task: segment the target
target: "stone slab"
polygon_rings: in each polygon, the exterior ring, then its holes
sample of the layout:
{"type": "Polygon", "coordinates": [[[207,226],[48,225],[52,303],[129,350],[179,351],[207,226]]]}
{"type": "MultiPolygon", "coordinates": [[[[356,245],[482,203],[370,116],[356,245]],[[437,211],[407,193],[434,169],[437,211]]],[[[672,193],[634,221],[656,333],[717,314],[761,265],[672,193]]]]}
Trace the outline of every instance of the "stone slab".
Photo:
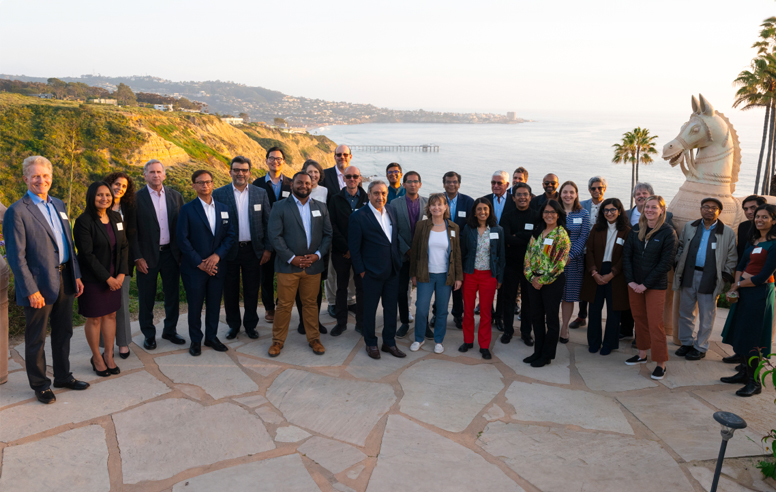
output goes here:
{"type": "Polygon", "coordinates": [[[314,461],[328,470],[333,474],[339,473],[364,460],[368,456],[352,446],[344,443],[323,438],[317,436],[310,439],[298,448],[298,452],[314,461]]]}
{"type": "MultiPolygon", "coordinates": [[[[688,394],[679,394],[661,393],[642,396],[621,396],[616,398],[645,425],[686,461],[717,459],[720,442],[720,426],[713,418],[714,411],[688,394]]],[[[759,445],[748,440],[744,436],[749,435],[757,441],[761,437],[747,428],[736,432],[735,438],[728,442],[726,457],[735,457],[762,454],[759,445]]]]}
{"type": "Polygon", "coordinates": [[[364,349],[358,350],[353,359],[348,365],[347,372],[360,379],[372,381],[376,381],[397,371],[428,354],[423,351],[411,352],[407,346],[401,342],[396,343],[407,356],[403,358],[394,357],[389,354],[383,353],[381,360],[374,360],[369,357],[364,349]]]}
{"type": "MultiPolygon", "coordinates": [[[[463,343],[463,331],[455,328],[452,316],[448,316],[448,325],[443,345],[445,349],[442,355],[455,358],[464,358],[476,360],[483,360],[479,351],[479,347],[477,344],[475,335],[475,347],[464,353],[458,351],[458,347],[463,343]]],[[[493,347],[492,352],[495,355],[497,351],[503,350],[501,345],[494,342],[497,338],[496,334],[499,333],[495,328],[492,328],[493,332],[491,346],[493,347]]],[[[434,347],[433,340],[428,340],[420,350],[426,354],[433,353],[434,347]]],[[[406,339],[407,345],[407,349],[414,340],[414,323],[412,323],[406,339]]]]}
{"type": "Polygon", "coordinates": [[[418,363],[403,372],[399,379],[404,395],[399,406],[402,412],[424,422],[452,432],[460,432],[466,429],[471,422],[482,410],[504,387],[500,372],[492,364],[467,365],[445,360],[425,360],[418,363]]]}
{"type": "Polygon", "coordinates": [[[607,431],[633,435],[634,431],[628,422],[619,405],[614,399],[584,391],[567,389],[535,383],[524,383],[515,381],[511,384],[506,393],[508,403],[514,407],[516,411],[512,418],[520,421],[551,422],[564,425],[573,425],[592,430],[607,431]]]}
{"type": "Polygon", "coordinates": [[[113,416],[119,446],[121,450],[122,470],[125,484],[135,484],[142,481],[163,480],[191,468],[213,464],[221,461],[255,454],[274,449],[274,444],[259,419],[237,405],[225,403],[204,407],[190,400],[173,398],[153,402],[113,416]]]}
{"type": "Polygon", "coordinates": [[[488,462],[481,456],[467,448],[420,426],[399,415],[389,415],[377,463],[368,483],[367,492],[423,491],[436,490],[448,492],[486,490],[490,492],[507,491],[524,491],[521,487],[508,477],[496,466],[488,462]]]}
{"type": "Polygon", "coordinates": [[[259,360],[248,357],[238,355],[238,361],[240,365],[249,370],[264,377],[268,377],[282,367],[262,360],[259,360]]]}
{"type": "Polygon", "coordinates": [[[179,482],[173,486],[172,492],[207,492],[218,491],[243,492],[254,492],[258,490],[293,492],[319,492],[320,490],[307,471],[301,458],[296,453],[276,458],[239,465],[212,472],[179,482]]]}
{"type": "Polygon", "coordinates": [[[285,421],[283,417],[273,410],[268,406],[257,408],[256,412],[262,420],[266,423],[276,425],[282,424],[285,421]]]}
{"type": "Polygon", "coordinates": [[[505,412],[502,408],[495,404],[493,404],[487,411],[483,416],[486,420],[491,421],[499,420],[505,416],[505,412]]]}
{"type": "MultiPolygon", "coordinates": [[[[176,329],[178,335],[185,339],[186,343],[181,345],[177,345],[167,340],[161,338],[164,326],[163,320],[155,325],[156,331],[156,338],[157,348],[153,350],[147,350],[142,346],[145,339],[143,332],[133,333],[133,342],[137,345],[140,350],[153,355],[158,355],[183,349],[188,349],[190,343],[188,323],[188,313],[180,313],[176,329]]],[[[222,342],[226,341],[225,336],[229,329],[227,324],[219,323],[217,331],[217,335],[222,342]]],[[[202,327],[204,332],[205,315],[203,307],[202,318],[202,327]]],[[[203,346],[201,347],[203,353],[213,349],[203,346]]]]}
{"type": "MultiPolygon", "coordinates": [[[[714,472],[704,467],[692,466],[688,468],[692,475],[701,485],[706,492],[710,491],[714,476],[714,472]]],[[[735,482],[729,478],[721,474],[719,481],[717,491],[720,492],[750,492],[752,490],[735,482]]]]}
{"type": "Polygon", "coordinates": [[[588,388],[595,391],[617,392],[656,387],[657,383],[641,374],[641,365],[628,366],[623,362],[631,357],[631,348],[621,351],[614,351],[606,357],[596,353],[591,354],[586,346],[575,346],[575,365],[588,388]]]}
{"type": "Polygon", "coordinates": [[[9,357],[8,362],[8,371],[10,372],[22,369],[24,367],[15,360],[9,357]]]}
{"type": "Polygon", "coordinates": [[[240,398],[234,398],[234,401],[249,407],[250,408],[255,408],[269,402],[264,396],[260,395],[253,395],[249,396],[240,398]]]}
{"type": "MultiPolygon", "coordinates": [[[[752,436],[759,445],[761,437],[767,434],[776,427],[776,407],[773,403],[776,399],[776,392],[771,384],[764,388],[762,394],[748,398],[737,397],[734,393],[740,386],[725,384],[725,391],[697,390],[693,393],[720,410],[734,413],[744,419],[747,424],[744,434],[752,436]]],[[[736,431],[733,439],[730,443],[738,440],[740,431],[736,431]]],[[[756,454],[763,454],[762,451],[756,454]]]]}
{"type": "MultiPolygon", "coordinates": [[[[689,361],[683,358],[680,358],[671,353],[671,358],[667,365],[668,369],[664,379],[658,382],[669,388],[675,388],[687,386],[695,386],[724,385],[718,380],[722,377],[731,376],[736,373],[734,369],[735,365],[721,363],[722,357],[709,349],[705,358],[699,361],[689,361]]],[[[647,364],[649,372],[653,371],[656,365],[653,361],[647,364]]]]}
{"type": "Polygon", "coordinates": [[[570,385],[570,357],[567,345],[559,344],[556,351],[556,357],[549,366],[545,366],[540,368],[534,368],[527,364],[521,361],[534,353],[533,347],[527,347],[519,340],[513,339],[511,343],[498,351],[494,351],[494,356],[506,364],[519,375],[540,381],[552,383],[570,385]]]}
{"type": "Polygon", "coordinates": [[[360,464],[356,466],[351,470],[347,472],[346,476],[352,480],[356,480],[361,473],[365,468],[365,465],[361,464],[360,464]]]}
{"type": "Polygon", "coordinates": [[[693,490],[685,475],[669,453],[664,450],[655,441],[605,434],[576,432],[571,430],[510,423],[496,422],[489,424],[477,442],[486,452],[502,460],[519,475],[544,492],[592,491],[601,492],[617,492],[626,491],[641,492],[693,490]]]}
{"type": "Polygon", "coordinates": [[[5,407],[18,402],[31,399],[35,399],[35,393],[30,387],[26,371],[21,371],[8,374],[8,378],[6,383],[0,385],[0,408],[5,407]]]}
{"type": "Polygon", "coordinates": [[[274,406],[280,410],[289,422],[324,435],[360,446],[364,446],[367,437],[375,425],[397,400],[392,387],[385,384],[335,379],[294,369],[289,369],[280,374],[267,391],[266,396],[274,406]]]}
{"type": "MultiPolygon", "coordinates": [[[[337,337],[322,335],[321,342],[327,351],[322,355],[315,355],[309,345],[305,336],[298,334],[294,329],[289,331],[284,347],[279,357],[271,358],[266,354],[272,342],[271,336],[264,337],[238,348],[237,352],[265,359],[303,367],[334,366],[339,366],[343,364],[361,338],[354,330],[350,329],[337,337]]],[[[292,319],[291,326],[297,327],[292,319]]]]}
{"type": "Polygon", "coordinates": [[[45,431],[62,425],[81,422],[105,415],[109,415],[172,391],[166,385],[146,372],[142,371],[102,382],[84,391],[73,391],[69,390],[56,393],[58,401],[52,405],[42,405],[36,400],[29,403],[12,407],[0,412],[0,441],[8,442],[45,431]]]}
{"type": "Polygon", "coordinates": [[[80,492],[101,492],[110,490],[110,482],[107,465],[108,451],[105,439],[105,431],[100,425],[89,425],[37,441],[5,448],[3,452],[3,467],[0,479],[0,490],[10,491],[41,492],[73,490],[80,492]]]}
{"type": "Polygon", "coordinates": [[[258,385],[240,369],[226,353],[210,350],[204,351],[197,357],[193,357],[188,353],[175,354],[158,357],[154,360],[162,373],[176,383],[189,384],[198,386],[216,400],[226,397],[258,391],[258,385]]]}
{"type": "Polygon", "coordinates": [[[298,442],[310,437],[311,434],[298,427],[294,426],[288,426],[284,427],[281,427],[277,429],[275,440],[277,442],[298,442]]]}

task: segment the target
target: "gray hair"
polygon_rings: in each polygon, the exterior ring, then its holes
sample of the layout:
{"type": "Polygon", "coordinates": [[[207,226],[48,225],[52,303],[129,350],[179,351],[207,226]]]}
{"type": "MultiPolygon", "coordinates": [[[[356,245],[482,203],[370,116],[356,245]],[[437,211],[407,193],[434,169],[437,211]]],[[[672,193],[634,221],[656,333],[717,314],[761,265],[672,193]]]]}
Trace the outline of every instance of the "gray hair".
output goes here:
{"type": "Polygon", "coordinates": [[[157,163],[161,165],[164,172],[165,171],[166,172],[165,168],[161,161],[160,161],[156,159],[151,159],[144,165],[143,172],[146,173],[149,166],[153,164],[157,164],[157,163]]]}
{"type": "Polygon", "coordinates": [[[53,167],[51,162],[46,158],[42,156],[30,156],[24,160],[22,165],[23,171],[23,176],[29,177],[29,171],[32,166],[38,165],[42,165],[48,169],[49,173],[53,175],[53,167]]]}
{"type": "Polygon", "coordinates": [[[389,187],[388,186],[384,181],[380,180],[374,180],[369,183],[367,191],[370,195],[372,190],[375,186],[380,185],[386,186],[387,189],[389,187]]]}
{"type": "Polygon", "coordinates": [[[604,188],[607,188],[608,186],[607,182],[605,178],[601,176],[595,176],[589,179],[588,188],[591,188],[595,182],[601,182],[604,188]]]}
{"type": "Polygon", "coordinates": [[[492,177],[499,176],[505,181],[503,182],[509,183],[510,181],[510,176],[508,172],[503,170],[501,170],[493,173],[492,177]]]}
{"type": "Polygon", "coordinates": [[[640,189],[645,189],[649,192],[650,196],[651,196],[655,195],[654,190],[651,184],[644,182],[639,182],[635,184],[632,195],[635,197],[637,191],[642,190],[640,189]]]}

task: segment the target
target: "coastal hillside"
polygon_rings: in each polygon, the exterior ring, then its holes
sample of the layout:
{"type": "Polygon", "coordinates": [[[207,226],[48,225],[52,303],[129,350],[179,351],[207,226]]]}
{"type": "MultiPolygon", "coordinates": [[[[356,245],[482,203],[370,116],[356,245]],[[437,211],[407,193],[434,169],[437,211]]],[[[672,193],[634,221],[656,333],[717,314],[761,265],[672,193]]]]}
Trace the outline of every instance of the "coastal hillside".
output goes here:
{"type": "Polygon", "coordinates": [[[83,208],[83,199],[89,183],[114,171],[125,171],[142,185],[142,165],[153,157],[167,165],[168,184],[182,192],[187,200],[194,197],[189,178],[195,169],[207,169],[213,171],[218,186],[229,182],[228,165],[233,156],[242,155],[251,159],[254,165],[253,177],[265,174],[265,150],[275,145],[281,147],[286,154],[287,174],[299,170],[307,158],[315,159],[325,167],[334,166],[333,154],[336,144],[324,136],[286,133],[256,124],[233,126],[212,115],[180,112],[163,112],[146,108],[88,104],[68,101],[42,99],[9,93],[0,93],[0,184],[0,200],[7,205],[19,199],[27,189],[21,178],[21,164],[25,157],[38,154],[50,158],[55,168],[51,194],[61,198],[67,203],[72,172],[72,216],[79,214],[83,208]]]}

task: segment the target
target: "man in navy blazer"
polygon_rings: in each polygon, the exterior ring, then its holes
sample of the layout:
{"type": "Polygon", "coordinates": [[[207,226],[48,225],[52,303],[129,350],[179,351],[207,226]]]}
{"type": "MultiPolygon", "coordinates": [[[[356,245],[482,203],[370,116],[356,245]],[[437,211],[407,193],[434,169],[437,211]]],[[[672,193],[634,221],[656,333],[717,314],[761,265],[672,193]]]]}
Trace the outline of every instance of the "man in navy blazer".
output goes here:
{"type": "Polygon", "coordinates": [[[53,175],[51,162],[42,156],[31,156],[23,161],[23,179],[28,188],[28,193],[8,208],[4,216],[3,232],[6,243],[7,261],[15,277],[16,303],[24,308],[25,320],[25,359],[29,383],[41,403],[53,403],[56,399],[50,388],[51,381],[46,375],[45,339],[47,320],[51,320],[51,340],[55,389],[65,387],[76,390],[86,389],[90,384],[75,380],[70,371],[69,356],[74,298],[82,294],[83,288],[69,221],[62,201],[48,195],[53,175]]]}
{"type": "MultiPolygon", "coordinates": [[[[463,231],[464,226],[466,225],[468,216],[471,212],[474,203],[474,199],[467,195],[459,193],[459,189],[461,184],[461,175],[453,171],[449,171],[443,175],[443,184],[451,219],[459,226],[459,231],[463,231]]],[[[455,325],[458,329],[462,329],[463,311],[463,298],[462,293],[463,289],[453,290],[452,296],[453,300],[452,315],[454,319],[455,325]]]]}
{"type": "Polygon", "coordinates": [[[177,225],[178,244],[182,255],[181,274],[188,301],[188,320],[191,343],[189,352],[194,356],[200,356],[202,339],[201,314],[203,301],[206,305],[206,324],[204,345],[220,352],[229,350],[217,337],[217,331],[222,293],[226,271],[226,257],[233,245],[235,238],[235,233],[232,223],[233,219],[227,206],[214,200],[212,196],[213,182],[212,174],[206,170],[197,170],[192,175],[192,185],[198,197],[181,207],[177,225]]]}
{"type": "Polygon", "coordinates": [[[230,328],[227,339],[234,339],[240,331],[241,323],[245,328],[246,334],[253,339],[257,339],[259,335],[256,329],[259,319],[257,310],[261,276],[261,266],[267,263],[271,257],[272,247],[266,232],[270,213],[270,205],[268,196],[265,190],[249,184],[251,165],[250,159],[237,155],[231,160],[230,169],[232,183],[214,190],[212,198],[228,207],[236,237],[233,245],[226,257],[227,274],[223,292],[226,321],[230,328]],[[242,272],[244,315],[241,320],[239,301],[241,272],[242,272]]]}
{"type": "Polygon", "coordinates": [[[399,249],[397,218],[393,209],[386,207],[388,191],[388,185],[379,179],[370,183],[368,188],[369,204],[350,215],[348,229],[348,244],[354,273],[362,276],[364,293],[363,328],[367,354],[374,359],[380,359],[380,352],[377,347],[377,338],[375,334],[375,322],[377,307],[382,298],[384,321],[382,334],[383,342],[381,350],[397,357],[406,357],[406,354],[399,350],[395,342],[397,317],[398,275],[402,265],[402,256],[399,249]]]}
{"type": "Polygon", "coordinates": [[[346,145],[339,145],[335,150],[335,167],[324,169],[323,185],[327,188],[328,192],[327,196],[329,201],[346,185],[344,175],[345,170],[349,167],[352,156],[350,148],[346,145]]]}

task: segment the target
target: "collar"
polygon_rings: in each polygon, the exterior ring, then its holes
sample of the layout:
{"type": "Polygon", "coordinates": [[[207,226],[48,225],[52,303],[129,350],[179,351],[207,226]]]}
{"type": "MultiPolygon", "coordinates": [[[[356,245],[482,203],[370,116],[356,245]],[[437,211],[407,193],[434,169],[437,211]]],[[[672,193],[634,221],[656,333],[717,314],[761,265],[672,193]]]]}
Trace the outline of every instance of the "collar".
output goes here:
{"type": "Polygon", "coordinates": [[[237,189],[234,184],[233,182],[231,185],[233,189],[233,192],[236,192],[241,194],[247,191],[248,191],[248,186],[247,184],[245,188],[242,192],[237,189]]]}
{"type": "MultiPolygon", "coordinates": [[[[718,218],[709,230],[714,229],[715,234],[719,235],[723,234],[724,224],[721,219],[718,218]],[[716,227],[719,225],[721,227],[716,227]]],[[[695,220],[691,225],[696,228],[703,225],[703,218],[695,220]]],[[[744,222],[749,222],[748,220],[744,222]]]]}
{"type": "Polygon", "coordinates": [[[211,195],[211,202],[212,203],[208,204],[203,200],[199,197],[198,198],[204,208],[205,207],[215,208],[215,200],[214,200],[211,195]]]}
{"type": "Polygon", "coordinates": [[[378,211],[369,201],[368,205],[372,211],[374,213],[383,216],[387,213],[386,212],[385,206],[383,207],[382,212],[378,211]]]}
{"type": "MultiPolygon", "coordinates": [[[[28,190],[27,194],[28,194],[35,205],[37,205],[44,202],[44,200],[42,199],[37,195],[28,190]]],[[[46,204],[52,203],[52,201],[50,195],[47,195],[47,197],[45,201],[46,204]]]]}
{"type": "Polygon", "coordinates": [[[339,167],[336,165],[334,165],[337,176],[342,176],[344,182],[344,172],[342,171],[340,171],[339,167]]]}
{"type": "Polygon", "coordinates": [[[154,193],[158,195],[156,196],[161,196],[165,194],[165,187],[163,186],[161,187],[161,191],[157,193],[157,192],[150,187],[150,185],[147,185],[147,187],[149,191],[149,193],[154,193]]]}
{"type": "Polygon", "coordinates": [[[310,203],[310,198],[308,194],[308,198],[306,204],[302,204],[300,200],[292,193],[291,195],[292,197],[295,201],[298,207],[299,206],[303,206],[301,207],[308,206],[310,203]]]}
{"type": "Polygon", "coordinates": [[[456,201],[459,196],[459,192],[458,194],[457,192],[454,198],[450,198],[445,192],[445,195],[447,199],[449,202],[456,201]]]}

